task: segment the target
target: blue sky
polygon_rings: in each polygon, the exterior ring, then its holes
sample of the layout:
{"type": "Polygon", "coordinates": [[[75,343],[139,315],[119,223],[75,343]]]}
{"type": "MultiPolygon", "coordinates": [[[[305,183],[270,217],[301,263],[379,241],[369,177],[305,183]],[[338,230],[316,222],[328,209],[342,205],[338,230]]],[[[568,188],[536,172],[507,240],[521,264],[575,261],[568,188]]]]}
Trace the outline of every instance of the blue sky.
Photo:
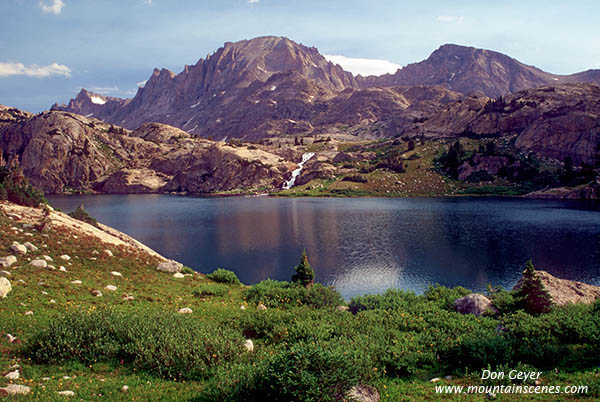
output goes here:
{"type": "Polygon", "coordinates": [[[179,73],[185,64],[193,64],[226,42],[266,35],[279,35],[319,49],[322,54],[338,57],[347,69],[368,72],[382,71],[422,60],[443,43],[454,43],[496,50],[553,73],[564,74],[600,67],[600,3],[596,0],[575,1],[503,0],[438,0],[414,2],[395,0],[214,0],[0,0],[0,103],[34,112],[49,108],[53,102],[66,102],[83,87],[108,95],[124,97],[134,96],[138,83],[148,79],[154,67],[166,68],[179,73]]]}

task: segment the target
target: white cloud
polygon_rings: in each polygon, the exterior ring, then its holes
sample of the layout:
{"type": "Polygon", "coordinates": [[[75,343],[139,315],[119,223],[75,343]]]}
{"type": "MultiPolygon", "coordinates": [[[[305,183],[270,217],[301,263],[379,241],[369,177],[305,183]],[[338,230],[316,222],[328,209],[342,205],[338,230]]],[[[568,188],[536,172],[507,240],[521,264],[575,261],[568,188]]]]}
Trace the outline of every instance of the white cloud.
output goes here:
{"type": "Polygon", "coordinates": [[[248,0],[249,5],[250,4],[254,4],[259,3],[260,0],[248,0]]]}
{"type": "Polygon", "coordinates": [[[23,63],[8,63],[0,62],[0,77],[5,77],[17,75],[24,75],[37,78],[44,78],[56,75],[70,77],[71,75],[71,71],[69,67],[55,63],[45,66],[39,66],[34,64],[26,67],[23,63]]]}
{"type": "Polygon", "coordinates": [[[40,0],[39,2],[39,6],[45,14],[46,13],[50,13],[55,14],[57,15],[61,13],[62,9],[65,5],[65,3],[61,0],[51,0],[49,5],[46,0],[40,0]]]}
{"type": "Polygon", "coordinates": [[[436,16],[436,21],[446,23],[452,23],[461,24],[464,20],[464,16],[438,16],[437,18],[436,16]]]}
{"type": "Polygon", "coordinates": [[[371,75],[380,75],[388,73],[395,73],[401,66],[386,60],[361,58],[354,58],[338,55],[324,55],[325,59],[341,66],[346,70],[351,72],[356,75],[368,76],[371,75]]]}
{"type": "Polygon", "coordinates": [[[152,4],[152,0],[142,0],[143,3],[149,5],[151,5],[152,4]]]}
{"type": "Polygon", "coordinates": [[[140,82],[139,81],[136,85],[139,87],[144,87],[147,82],[147,80],[144,81],[140,82]]]}

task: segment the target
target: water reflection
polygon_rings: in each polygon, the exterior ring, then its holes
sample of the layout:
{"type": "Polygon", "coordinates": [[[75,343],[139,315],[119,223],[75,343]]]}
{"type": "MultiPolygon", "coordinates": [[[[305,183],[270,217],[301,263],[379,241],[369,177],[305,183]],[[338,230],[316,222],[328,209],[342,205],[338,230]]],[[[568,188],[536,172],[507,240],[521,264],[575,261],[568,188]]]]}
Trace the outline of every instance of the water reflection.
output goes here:
{"type": "Polygon", "coordinates": [[[438,283],[449,286],[461,285],[476,290],[484,290],[489,283],[510,288],[516,282],[527,259],[532,258],[537,266],[561,277],[600,284],[600,209],[597,203],[509,199],[457,198],[393,199],[277,199],[264,197],[254,198],[188,198],[160,195],[110,196],[91,196],[50,197],[50,203],[64,210],[73,210],[83,201],[88,212],[102,222],[128,233],[166,256],[180,261],[202,272],[210,272],[218,266],[234,270],[244,283],[253,283],[268,278],[289,280],[303,248],[307,249],[319,281],[336,286],[345,297],[368,293],[377,293],[393,287],[421,292],[428,284],[438,283]]]}

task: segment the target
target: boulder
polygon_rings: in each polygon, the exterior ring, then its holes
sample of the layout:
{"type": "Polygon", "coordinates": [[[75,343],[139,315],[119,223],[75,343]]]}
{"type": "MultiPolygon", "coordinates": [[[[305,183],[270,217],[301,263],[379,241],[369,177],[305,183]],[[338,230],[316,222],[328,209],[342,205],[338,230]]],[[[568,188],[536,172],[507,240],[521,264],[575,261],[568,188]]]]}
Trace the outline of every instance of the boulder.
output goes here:
{"type": "Polygon", "coordinates": [[[69,261],[71,258],[70,256],[65,254],[66,255],[61,255],[59,258],[65,261],[69,261]]]}
{"type": "Polygon", "coordinates": [[[59,391],[58,394],[62,396],[66,396],[70,397],[75,395],[74,391],[66,390],[64,391],[59,391]]]}
{"type": "Polygon", "coordinates": [[[179,272],[176,273],[172,275],[174,276],[172,277],[180,279],[185,277],[185,275],[179,272]]]}
{"type": "Polygon", "coordinates": [[[347,394],[347,399],[358,402],[380,402],[380,396],[378,392],[375,388],[365,385],[359,385],[351,388],[347,394]]]}
{"type": "Polygon", "coordinates": [[[27,242],[23,244],[27,249],[29,251],[34,252],[39,250],[39,248],[31,243],[29,242],[27,242]]]}
{"type": "Polygon", "coordinates": [[[20,378],[20,374],[18,370],[14,370],[16,371],[12,371],[6,374],[4,377],[10,380],[15,380],[20,378]]]}
{"type": "Polygon", "coordinates": [[[117,289],[117,287],[113,285],[109,285],[105,286],[105,289],[111,291],[116,291],[117,289]]]}
{"type": "Polygon", "coordinates": [[[254,350],[253,340],[247,339],[244,343],[244,348],[249,352],[253,352],[254,350]]]}
{"type": "Polygon", "coordinates": [[[258,310],[263,310],[261,311],[267,310],[267,308],[263,303],[259,303],[258,306],[258,310]]]}
{"type": "Polygon", "coordinates": [[[477,316],[481,315],[485,312],[489,310],[493,310],[492,302],[488,298],[481,294],[473,293],[475,294],[470,294],[456,300],[454,303],[456,311],[462,314],[473,314],[477,316]]]}
{"type": "Polygon", "coordinates": [[[106,249],[103,251],[106,256],[109,257],[113,257],[113,254],[111,250],[106,249]]]}
{"type": "Polygon", "coordinates": [[[14,243],[10,246],[10,250],[15,253],[17,254],[21,254],[23,255],[27,253],[27,248],[23,245],[17,242],[12,242],[14,243]]]}
{"type": "Polygon", "coordinates": [[[31,388],[26,386],[14,384],[11,384],[6,387],[2,388],[0,388],[0,396],[26,395],[30,393],[31,389],[31,388]]]}
{"type": "Polygon", "coordinates": [[[96,297],[102,297],[103,295],[101,291],[99,290],[95,290],[91,291],[91,294],[96,297]]]}
{"type": "Polygon", "coordinates": [[[30,262],[30,265],[37,268],[47,268],[48,266],[48,264],[46,260],[42,259],[35,259],[30,262]]]}
{"type": "Polygon", "coordinates": [[[9,280],[4,277],[0,277],[0,299],[4,299],[12,289],[12,286],[9,280]]]}
{"type": "Polygon", "coordinates": [[[111,271],[111,275],[117,277],[122,277],[122,274],[119,272],[115,271],[111,271]]]}
{"type": "Polygon", "coordinates": [[[17,262],[17,258],[15,256],[11,255],[8,255],[10,256],[0,258],[0,267],[7,268],[11,266],[15,263],[17,262]]]}
{"type": "Polygon", "coordinates": [[[162,262],[157,266],[157,270],[162,272],[173,273],[181,272],[183,266],[184,265],[176,261],[170,260],[167,261],[162,262]]]}
{"type": "Polygon", "coordinates": [[[52,262],[53,261],[52,257],[51,257],[47,255],[43,255],[42,258],[48,262],[52,262]]]}
{"type": "Polygon", "coordinates": [[[181,308],[178,312],[178,313],[183,314],[191,314],[193,312],[191,308],[181,308]]]}
{"type": "MultiPolygon", "coordinates": [[[[563,305],[573,303],[580,303],[589,304],[594,303],[597,298],[600,298],[600,286],[595,286],[576,281],[561,279],[554,276],[545,271],[536,270],[536,274],[540,279],[545,288],[551,296],[552,302],[556,305],[563,305]]],[[[522,278],[515,286],[512,290],[518,290],[522,285],[522,278]]]]}

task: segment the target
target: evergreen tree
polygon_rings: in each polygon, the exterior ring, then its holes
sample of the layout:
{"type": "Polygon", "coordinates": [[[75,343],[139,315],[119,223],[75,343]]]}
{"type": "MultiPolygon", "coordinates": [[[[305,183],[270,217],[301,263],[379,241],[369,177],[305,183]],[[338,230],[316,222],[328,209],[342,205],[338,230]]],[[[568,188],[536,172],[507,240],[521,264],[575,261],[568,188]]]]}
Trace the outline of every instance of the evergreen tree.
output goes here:
{"type": "Polygon", "coordinates": [[[313,284],[315,275],[314,271],[311,267],[308,261],[308,258],[306,254],[306,250],[304,250],[302,254],[300,264],[295,267],[296,274],[292,275],[292,282],[300,284],[305,287],[308,287],[313,284]]]}
{"type": "Polygon", "coordinates": [[[541,280],[537,275],[533,264],[531,260],[528,260],[521,281],[521,287],[517,292],[519,303],[529,314],[540,314],[548,312],[552,305],[551,297],[545,288],[541,280]]]}

